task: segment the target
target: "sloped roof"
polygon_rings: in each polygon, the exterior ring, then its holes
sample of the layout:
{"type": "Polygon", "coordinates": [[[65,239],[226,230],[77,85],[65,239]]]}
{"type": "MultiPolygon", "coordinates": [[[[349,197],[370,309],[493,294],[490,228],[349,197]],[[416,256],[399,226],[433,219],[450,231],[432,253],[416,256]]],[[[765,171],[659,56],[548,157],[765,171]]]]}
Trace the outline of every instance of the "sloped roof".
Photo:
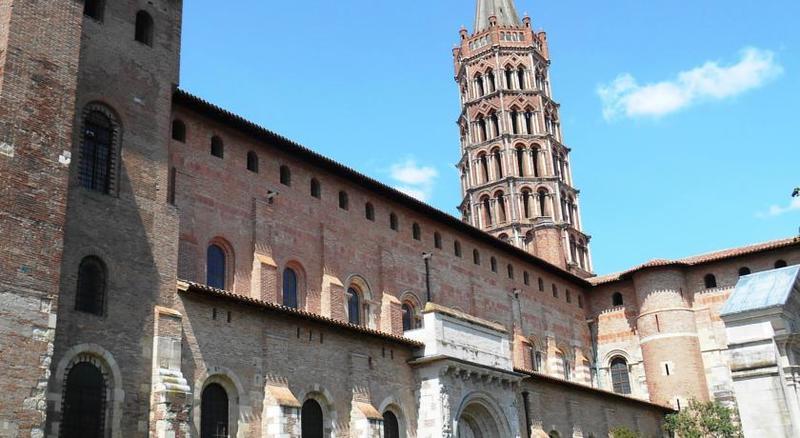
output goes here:
{"type": "Polygon", "coordinates": [[[746,275],[740,278],[733,292],[728,299],[720,312],[720,316],[726,316],[783,307],[794,289],[800,293],[800,283],[797,279],[800,275],[800,264],[783,268],[746,275]]]}
{"type": "Polygon", "coordinates": [[[726,249],[698,255],[673,260],[667,259],[654,259],[642,264],[628,270],[611,274],[589,278],[589,282],[596,286],[630,278],[633,273],[649,268],[671,266],[680,266],[689,267],[736,257],[777,249],[794,246],[800,246],[800,237],[794,237],[792,238],[782,239],[745,246],[726,249]]]}
{"type": "Polygon", "coordinates": [[[489,17],[496,16],[498,26],[522,26],[513,0],[478,0],[477,2],[474,32],[477,33],[489,27],[489,17]]]}

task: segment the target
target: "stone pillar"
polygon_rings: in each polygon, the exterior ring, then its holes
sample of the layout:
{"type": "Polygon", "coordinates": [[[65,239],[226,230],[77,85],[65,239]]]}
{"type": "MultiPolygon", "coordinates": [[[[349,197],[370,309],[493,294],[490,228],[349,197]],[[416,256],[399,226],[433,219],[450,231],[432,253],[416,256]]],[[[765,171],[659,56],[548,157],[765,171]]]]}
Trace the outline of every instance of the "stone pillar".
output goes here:
{"type": "Polygon", "coordinates": [[[151,402],[151,421],[150,430],[151,436],[159,438],[182,438],[191,436],[190,415],[192,400],[192,393],[187,381],[183,376],[181,370],[182,334],[182,315],[174,310],[161,307],[155,307],[155,328],[153,364],[153,388],[151,402]]]}

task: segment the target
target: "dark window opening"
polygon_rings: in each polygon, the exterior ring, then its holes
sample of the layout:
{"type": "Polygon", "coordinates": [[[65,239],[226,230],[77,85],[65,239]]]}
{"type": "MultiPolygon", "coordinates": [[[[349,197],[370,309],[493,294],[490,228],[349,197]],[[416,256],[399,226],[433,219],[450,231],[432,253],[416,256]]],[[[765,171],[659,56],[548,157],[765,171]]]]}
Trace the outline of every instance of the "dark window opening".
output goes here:
{"type": "Polygon", "coordinates": [[[783,268],[788,266],[787,262],[783,260],[779,260],[775,262],[774,267],[777,269],[783,268]]]}
{"type": "Polygon", "coordinates": [[[104,0],[85,0],[84,9],[84,15],[99,21],[103,21],[104,4],[104,0]]]}
{"type": "Polygon", "coordinates": [[[186,142],[186,128],[185,123],[178,119],[174,119],[172,125],[172,139],[181,142],[186,142]]]}
{"type": "Polygon", "coordinates": [[[552,295],[554,298],[558,298],[558,289],[557,285],[553,284],[552,287],[552,295]]]}
{"type": "Polygon", "coordinates": [[[218,136],[213,136],[211,140],[211,155],[220,158],[224,158],[224,143],[222,139],[218,136]]]}
{"type": "Polygon", "coordinates": [[[135,31],[135,40],[152,47],[153,43],[154,23],[152,17],[146,11],[139,11],[136,16],[135,31]]]}
{"type": "Polygon", "coordinates": [[[490,262],[491,271],[495,273],[497,272],[497,261],[495,257],[491,257],[490,262]]]}
{"type": "Polygon", "coordinates": [[[442,237],[440,233],[439,232],[435,232],[434,235],[434,245],[436,249],[442,249],[442,237]]]}
{"type": "Polygon", "coordinates": [[[203,390],[201,398],[201,438],[228,438],[230,433],[228,422],[229,418],[228,414],[229,402],[227,393],[223,387],[216,383],[211,383],[203,390]]]}
{"type": "Polygon", "coordinates": [[[481,263],[480,254],[478,250],[477,249],[473,251],[473,261],[475,265],[480,265],[481,263]]]}
{"type": "Polygon", "coordinates": [[[338,196],[339,200],[339,208],[344,210],[348,210],[349,208],[349,197],[347,193],[343,191],[340,191],[338,196]]]}
{"type": "Polygon", "coordinates": [[[707,274],[704,278],[704,282],[706,290],[707,289],[716,288],[717,286],[717,282],[716,277],[712,274],[707,274]]]}
{"type": "Polygon", "coordinates": [[[211,244],[207,250],[207,285],[214,288],[221,289],[225,289],[226,284],[226,253],[221,247],[215,244],[211,244]]]}
{"type": "Polygon", "coordinates": [[[539,277],[538,282],[538,288],[540,292],[544,292],[545,288],[545,284],[543,279],[539,277]]]}
{"type": "Polygon", "coordinates": [[[375,219],[375,212],[373,204],[372,204],[368,202],[368,203],[365,204],[365,216],[367,220],[374,221],[375,219]]]}
{"type": "Polygon", "coordinates": [[[83,259],[79,266],[75,308],[78,311],[99,315],[103,314],[107,283],[107,273],[105,265],[99,258],[92,256],[88,256],[83,259]]]}
{"type": "Polygon", "coordinates": [[[360,325],[361,323],[361,300],[359,292],[355,288],[351,287],[347,291],[347,297],[348,320],[351,324],[360,325]]]}
{"type": "Polygon", "coordinates": [[[744,276],[752,274],[750,268],[746,267],[741,267],[738,272],[739,276],[744,276]]]}
{"type": "Polygon", "coordinates": [[[397,231],[399,227],[398,218],[396,214],[392,213],[390,215],[390,229],[396,231],[397,231]]]}
{"type": "Polygon", "coordinates": [[[286,268],[283,273],[283,305],[292,308],[298,308],[298,277],[296,272],[290,268],[286,268]]]}
{"type": "Polygon", "coordinates": [[[615,306],[620,306],[624,305],[624,301],[623,296],[620,292],[617,292],[613,294],[612,299],[612,305],[615,306]]]}
{"type": "Polygon", "coordinates": [[[415,223],[414,223],[412,227],[412,236],[414,240],[421,240],[421,229],[419,224],[415,223]]]}
{"type": "Polygon", "coordinates": [[[388,411],[383,414],[384,430],[383,438],[400,438],[399,425],[398,420],[395,414],[389,411],[388,411]]]}
{"type": "Polygon", "coordinates": [[[610,369],[612,380],[613,391],[620,394],[631,394],[631,389],[627,362],[623,358],[617,357],[612,360],[610,367],[610,369]]]}
{"type": "Polygon", "coordinates": [[[111,188],[113,144],[114,139],[112,122],[107,116],[98,111],[92,111],[86,117],[84,124],[84,136],[81,154],[80,181],[86,189],[109,194],[111,188]]]}
{"type": "Polygon", "coordinates": [[[63,414],[59,436],[61,438],[100,438],[105,436],[106,386],[102,372],[93,364],[86,362],[80,362],[73,366],[66,377],[64,398],[62,410],[63,414]]]}
{"type": "Polygon", "coordinates": [[[402,308],[402,322],[404,331],[412,330],[416,328],[414,310],[413,306],[409,303],[403,303],[402,308]]]}
{"type": "Polygon", "coordinates": [[[512,265],[510,263],[507,267],[507,272],[509,280],[510,279],[514,279],[514,269],[512,265]]]}
{"type": "Polygon", "coordinates": [[[530,285],[530,276],[529,272],[525,271],[523,273],[523,282],[526,286],[530,285]]]}
{"type": "Polygon", "coordinates": [[[279,171],[279,179],[281,184],[287,186],[291,186],[291,171],[289,167],[285,165],[281,165],[279,171]]]}
{"type": "Polygon", "coordinates": [[[247,155],[247,170],[255,173],[259,173],[259,162],[258,155],[254,151],[250,151],[247,155]]]}
{"type": "Polygon", "coordinates": [[[317,179],[313,178],[312,178],[310,182],[310,195],[313,197],[318,199],[321,198],[321,187],[320,183],[317,179]]]}
{"type": "Polygon", "coordinates": [[[301,438],[323,438],[324,429],[323,426],[323,413],[320,404],[311,398],[303,404],[301,411],[301,438]]]}
{"type": "Polygon", "coordinates": [[[462,252],[461,243],[458,241],[454,241],[454,255],[459,258],[463,257],[462,256],[462,252]]]}

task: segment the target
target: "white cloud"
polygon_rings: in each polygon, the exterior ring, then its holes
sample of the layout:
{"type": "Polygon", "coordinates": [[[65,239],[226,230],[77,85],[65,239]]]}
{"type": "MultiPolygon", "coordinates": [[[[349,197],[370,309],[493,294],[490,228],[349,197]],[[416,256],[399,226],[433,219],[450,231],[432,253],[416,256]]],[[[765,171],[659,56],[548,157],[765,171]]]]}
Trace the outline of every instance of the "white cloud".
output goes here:
{"type": "Polygon", "coordinates": [[[766,212],[759,212],[755,215],[760,218],[766,218],[779,216],[793,211],[800,211],[800,198],[793,198],[790,203],[786,206],[774,205],[770,206],[766,212]]]}
{"type": "Polygon", "coordinates": [[[775,54],[771,51],[751,47],[743,49],[739,61],[733,65],[721,66],[717,61],[710,61],[698,67],[678,73],[677,77],[671,80],[642,85],[629,73],[622,74],[610,83],[599,87],[597,92],[603,103],[603,114],[607,121],[623,116],[631,118],[642,117],[660,117],[705,101],[723,100],[760,87],[783,72],[783,68],[775,61],[775,54]]]}
{"type": "Polygon", "coordinates": [[[408,158],[403,161],[392,165],[390,169],[390,177],[398,183],[395,188],[405,193],[422,201],[427,201],[432,194],[434,187],[434,183],[438,176],[438,171],[434,167],[418,165],[413,158],[408,158]]]}

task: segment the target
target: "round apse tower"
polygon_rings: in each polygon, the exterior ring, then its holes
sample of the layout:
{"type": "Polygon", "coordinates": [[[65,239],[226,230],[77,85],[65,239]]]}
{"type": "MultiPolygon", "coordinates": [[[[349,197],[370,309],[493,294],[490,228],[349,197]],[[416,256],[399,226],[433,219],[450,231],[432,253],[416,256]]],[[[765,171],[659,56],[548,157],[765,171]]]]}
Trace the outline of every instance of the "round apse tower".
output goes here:
{"type": "Polygon", "coordinates": [[[643,357],[646,378],[651,401],[679,409],[685,407],[691,398],[706,402],[709,398],[707,384],[695,318],[686,295],[685,278],[683,271],[680,267],[660,267],[646,269],[635,274],[633,279],[639,304],[639,315],[637,319],[637,328],[643,357]]]}

